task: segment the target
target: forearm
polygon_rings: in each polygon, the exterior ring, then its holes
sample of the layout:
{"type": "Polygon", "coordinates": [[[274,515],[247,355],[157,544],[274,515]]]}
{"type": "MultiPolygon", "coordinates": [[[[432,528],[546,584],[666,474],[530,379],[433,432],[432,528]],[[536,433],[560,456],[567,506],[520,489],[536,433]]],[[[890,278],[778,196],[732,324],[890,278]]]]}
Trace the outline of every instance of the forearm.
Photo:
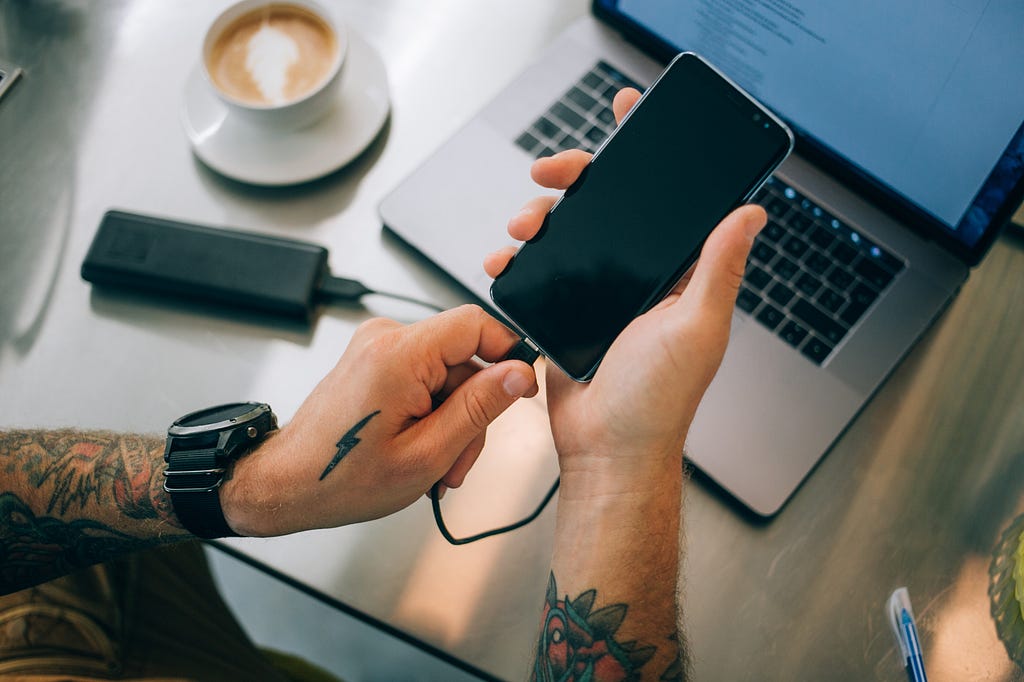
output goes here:
{"type": "Polygon", "coordinates": [[[131,551],[191,537],[177,522],[168,496],[162,488],[163,441],[158,437],[64,430],[60,431],[0,431],[0,593],[12,592],[131,551]]]}
{"type": "Polygon", "coordinates": [[[682,488],[682,462],[669,459],[659,476],[635,478],[629,485],[613,487],[614,494],[584,480],[586,472],[570,472],[564,480],[559,505],[551,579],[533,675],[536,680],[558,679],[574,657],[578,680],[592,663],[594,682],[629,679],[682,680],[685,676],[682,633],[678,631],[677,584],[681,548],[680,515],[682,488]],[[559,632],[559,610],[565,609],[569,622],[581,617],[577,624],[559,632]]]}

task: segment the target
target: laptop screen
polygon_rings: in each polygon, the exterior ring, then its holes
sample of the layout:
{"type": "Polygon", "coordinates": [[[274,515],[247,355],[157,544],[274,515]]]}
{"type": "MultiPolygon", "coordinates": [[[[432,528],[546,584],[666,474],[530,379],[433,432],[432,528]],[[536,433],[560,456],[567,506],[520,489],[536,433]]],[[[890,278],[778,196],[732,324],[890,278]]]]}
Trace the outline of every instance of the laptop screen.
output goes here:
{"type": "Polygon", "coordinates": [[[1007,215],[1006,204],[1024,176],[1024,4],[1016,0],[630,0],[600,0],[601,9],[616,14],[675,49],[697,51],[788,121],[798,132],[855,167],[863,175],[916,206],[967,247],[973,247],[998,218],[1007,215]]]}

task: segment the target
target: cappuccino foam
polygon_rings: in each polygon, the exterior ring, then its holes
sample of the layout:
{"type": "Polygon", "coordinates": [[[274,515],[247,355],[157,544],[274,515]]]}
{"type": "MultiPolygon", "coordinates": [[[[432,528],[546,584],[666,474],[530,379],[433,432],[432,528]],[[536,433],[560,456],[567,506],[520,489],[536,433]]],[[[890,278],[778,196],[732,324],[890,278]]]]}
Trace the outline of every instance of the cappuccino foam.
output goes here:
{"type": "Polygon", "coordinates": [[[294,5],[274,4],[250,12],[231,22],[217,37],[207,58],[207,70],[217,88],[230,97],[248,104],[261,105],[280,105],[299,99],[316,89],[330,74],[338,53],[338,47],[334,32],[326,22],[308,10],[294,5]]]}

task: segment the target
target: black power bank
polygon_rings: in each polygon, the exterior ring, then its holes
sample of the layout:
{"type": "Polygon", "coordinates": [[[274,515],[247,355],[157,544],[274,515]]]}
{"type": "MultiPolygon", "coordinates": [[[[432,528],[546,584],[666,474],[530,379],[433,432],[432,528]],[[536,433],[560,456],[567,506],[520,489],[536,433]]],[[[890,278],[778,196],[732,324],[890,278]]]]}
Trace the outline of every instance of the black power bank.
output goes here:
{"type": "Polygon", "coordinates": [[[314,312],[317,293],[327,275],[327,249],[311,243],[234,230],[219,229],[111,210],[105,214],[81,268],[81,277],[94,284],[183,297],[285,316],[309,322],[314,312]]]}

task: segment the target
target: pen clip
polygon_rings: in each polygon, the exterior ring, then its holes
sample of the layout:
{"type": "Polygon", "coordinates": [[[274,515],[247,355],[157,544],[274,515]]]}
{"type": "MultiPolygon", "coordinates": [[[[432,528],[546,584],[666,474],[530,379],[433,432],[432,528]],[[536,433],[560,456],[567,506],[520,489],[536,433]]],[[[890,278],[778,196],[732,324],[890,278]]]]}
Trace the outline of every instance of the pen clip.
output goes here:
{"type": "Polygon", "coordinates": [[[907,587],[900,587],[893,592],[888,601],[887,612],[889,622],[899,646],[904,661],[912,655],[912,648],[906,638],[902,625],[902,615],[904,610],[912,620],[914,616],[907,587]]]}

